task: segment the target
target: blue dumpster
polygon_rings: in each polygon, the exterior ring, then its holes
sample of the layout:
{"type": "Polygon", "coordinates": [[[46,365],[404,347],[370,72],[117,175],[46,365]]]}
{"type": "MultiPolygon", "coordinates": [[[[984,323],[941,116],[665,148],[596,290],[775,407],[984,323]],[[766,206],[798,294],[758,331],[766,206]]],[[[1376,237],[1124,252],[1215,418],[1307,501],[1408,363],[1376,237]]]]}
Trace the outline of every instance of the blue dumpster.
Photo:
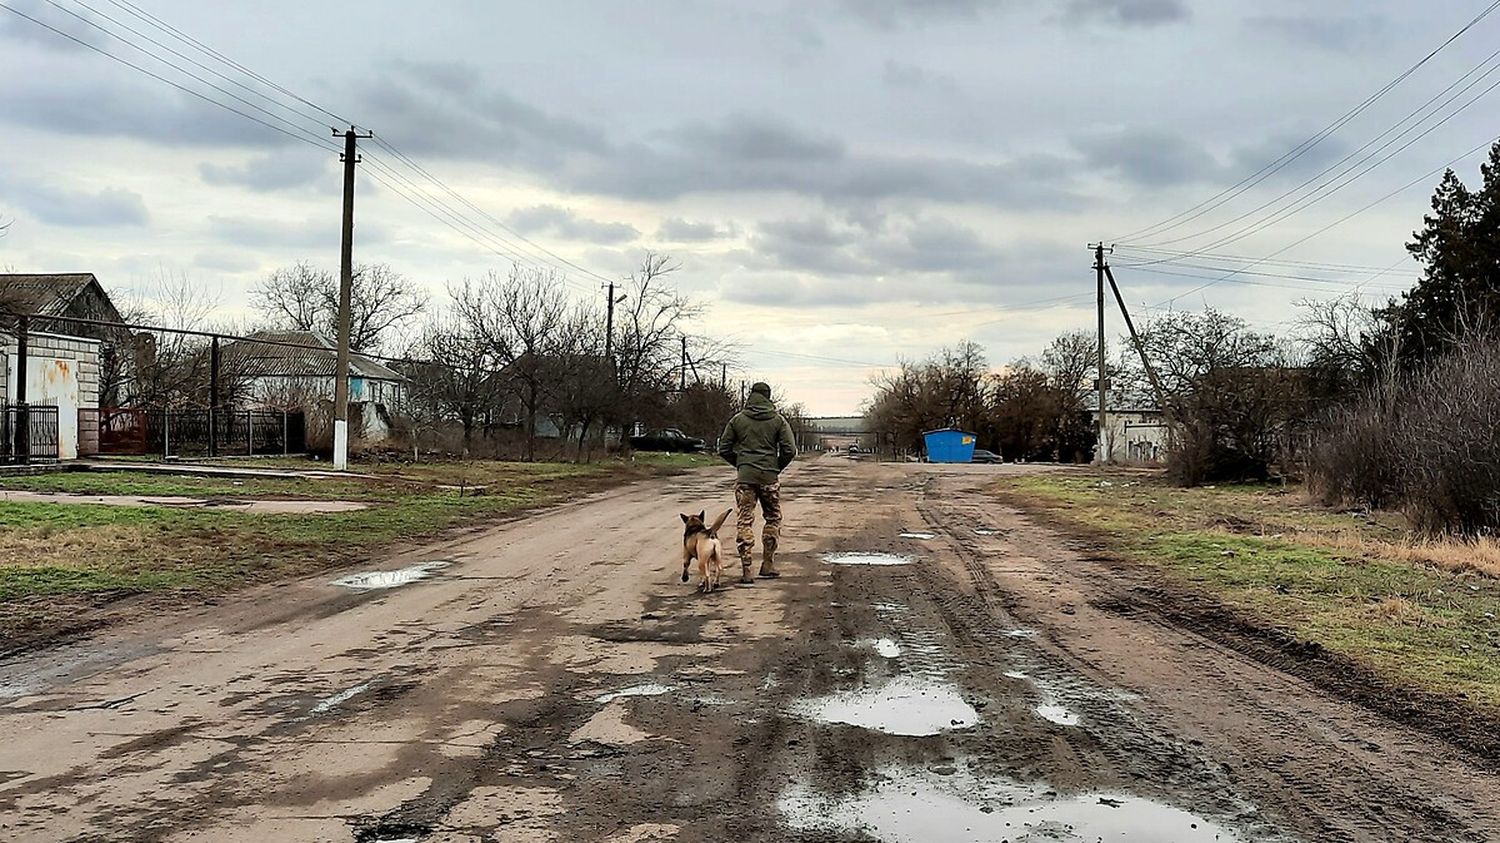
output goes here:
{"type": "Polygon", "coordinates": [[[934,463],[971,463],[976,443],[976,435],[954,428],[946,428],[923,433],[928,461],[934,463]]]}

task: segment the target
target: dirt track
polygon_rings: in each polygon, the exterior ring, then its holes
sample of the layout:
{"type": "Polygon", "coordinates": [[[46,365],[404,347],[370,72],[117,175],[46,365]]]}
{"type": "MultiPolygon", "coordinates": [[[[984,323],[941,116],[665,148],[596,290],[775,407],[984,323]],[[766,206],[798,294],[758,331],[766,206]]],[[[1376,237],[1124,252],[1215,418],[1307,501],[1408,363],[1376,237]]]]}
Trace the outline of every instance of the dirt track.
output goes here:
{"type": "Polygon", "coordinates": [[[255,591],[184,617],[141,620],[94,639],[0,665],[0,840],[816,841],[1132,840],[1476,841],[1500,839],[1500,777],[1460,752],[1243,655],[1225,641],[1167,620],[1149,579],[978,495],[993,467],[876,466],[828,459],[798,466],[785,477],[784,579],[703,597],[677,581],[678,512],[728,505],[728,480],[720,471],[640,484],[381,562],[381,571],[442,560],[413,583],[376,591],[330,585],[339,574],[255,591]],[[908,553],[911,565],[828,565],[824,552],[908,553]]]}

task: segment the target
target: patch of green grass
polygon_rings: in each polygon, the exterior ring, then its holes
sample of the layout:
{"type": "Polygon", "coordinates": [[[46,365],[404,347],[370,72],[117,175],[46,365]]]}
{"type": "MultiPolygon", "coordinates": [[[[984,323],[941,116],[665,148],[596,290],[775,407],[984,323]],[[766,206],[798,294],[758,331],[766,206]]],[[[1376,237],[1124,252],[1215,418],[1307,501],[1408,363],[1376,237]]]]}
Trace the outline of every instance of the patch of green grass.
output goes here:
{"type": "Polygon", "coordinates": [[[636,464],[669,468],[691,468],[724,464],[716,454],[699,453],[695,454],[686,453],[650,452],[639,451],[633,454],[630,458],[636,464]]]}
{"type": "Polygon", "coordinates": [[[1096,532],[1112,550],[1133,561],[1157,567],[1177,582],[1213,596],[1257,623],[1281,629],[1360,663],[1391,682],[1446,694],[1462,694],[1479,707],[1500,710],[1500,580],[1416,563],[1391,549],[1403,538],[1396,518],[1357,518],[1319,506],[1295,487],[1236,485],[1194,489],[1175,488],[1149,476],[1114,474],[1080,476],[1076,474],[1008,477],[997,489],[1033,508],[1096,532]]]}
{"type": "Polygon", "coordinates": [[[65,473],[3,479],[3,487],[57,492],[214,498],[291,498],[350,499],[372,502],[368,509],[328,514],[257,514],[208,508],[128,507],[82,504],[0,502],[0,640],[35,616],[39,605],[66,616],[66,598],[137,593],[215,593],[252,583],[305,574],[364,558],[458,527],[476,526],[528,507],[545,505],[607,484],[674,470],[682,466],[636,465],[620,461],[593,464],[478,462],[390,465],[376,480],[345,479],[209,478],[129,472],[65,473]]]}

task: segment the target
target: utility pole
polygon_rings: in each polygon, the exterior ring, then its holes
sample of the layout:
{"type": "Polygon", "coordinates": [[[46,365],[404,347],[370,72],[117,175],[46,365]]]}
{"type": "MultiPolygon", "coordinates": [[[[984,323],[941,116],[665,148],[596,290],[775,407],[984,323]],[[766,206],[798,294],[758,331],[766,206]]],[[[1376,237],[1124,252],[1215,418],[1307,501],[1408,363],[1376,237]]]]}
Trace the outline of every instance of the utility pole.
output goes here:
{"type": "Polygon", "coordinates": [[[1105,312],[1105,300],[1104,291],[1106,266],[1104,257],[1105,247],[1102,241],[1096,244],[1090,244],[1095,251],[1095,265],[1097,288],[1097,407],[1095,464],[1106,464],[1113,455],[1106,452],[1106,408],[1108,387],[1106,363],[1105,312]]]}
{"type": "Polygon", "coordinates": [[[727,362],[723,362],[721,365],[721,381],[720,386],[721,390],[727,390],[727,362]]]}
{"type": "Polygon", "coordinates": [[[686,385],[686,379],[688,367],[687,344],[687,339],[685,335],[681,339],[681,359],[680,382],[679,393],[685,393],[686,385]]]}
{"type": "Polygon", "coordinates": [[[333,466],[337,470],[346,470],[348,465],[348,414],[350,351],[352,271],[352,247],[355,179],[355,166],[359,160],[357,153],[357,139],[372,137],[371,133],[360,133],[352,126],[344,133],[334,132],[335,136],[342,134],[345,144],[341,159],[344,165],[343,204],[337,350],[335,376],[333,466]]]}
{"type": "Polygon", "coordinates": [[[626,298],[623,294],[616,298],[615,291],[615,282],[611,281],[607,283],[607,308],[605,350],[605,356],[611,368],[612,374],[616,371],[614,366],[613,355],[613,335],[614,311],[617,303],[622,303],[626,298]]]}
{"type": "Polygon", "coordinates": [[[218,335],[211,337],[210,356],[210,385],[208,431],[209,435],[208,453],[210,457],[217,456],[217,431],[218,411],[220,400],[220,385],[219,378],[221,358],[219,339],[218,335]]]}

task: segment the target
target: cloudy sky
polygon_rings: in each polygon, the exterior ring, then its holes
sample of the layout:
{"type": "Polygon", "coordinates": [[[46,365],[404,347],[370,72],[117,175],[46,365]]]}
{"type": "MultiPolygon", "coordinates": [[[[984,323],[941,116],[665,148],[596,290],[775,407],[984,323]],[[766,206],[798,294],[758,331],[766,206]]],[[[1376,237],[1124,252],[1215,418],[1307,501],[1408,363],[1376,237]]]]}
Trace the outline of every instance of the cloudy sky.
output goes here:
{"type": "MultiPolygon", "coordinates": [[[[1479,0],[1261,0],[811,0],[489,3],[132,0],[134,5],[330,113],[366,126],[481,210],[447,202],[490,233],[470,239],[411,204],[409,183],[432,184],[384,148],[370,144],[360,183],[356,259],[389,263],[441,296],[449,283],[507,263],[496,249],[616,278],[653,248],[681,260],[677,284],[710,307],[698,329],[742,348],[741,377],[768,380],[818,414],[857,411],[875,369],[971,337],[998,363],[1037,353],[1054,334],[1094,324],[1089,240],[1128,242],[1113,258],[1127,298],[1143,319],[1157,308],[1223,307],[1268,330],[1287,331],[1297,300],[1354,290],[1374,300],[1415,277],[1402,249],[1436,179],[1421,176],[1500,134],[1488,89],[1500,76],[1486,60],[1500,36],[1497,12],[1299,157],[1170,226],[1139,232],[1217,196],[1355,108],[1490,5],[1479,0]],[[1231,266],[1249,270],[1201,290],[1231,266]],[[1416,179],[1419,185],[1352,215],[1416,179]],[[1209,254],[1174,258],[1145,248],[1209,254]],[[497,221],[539,245],[521,245],[497,221]]],[[[94,271],[109,288],[146,295],[158,271],[179,272],[218,297],[224,318],[244,318],[247,290],[269,270],[300,258],[337,268],[340,165],[322,143],[332,119],[243,76],[237,79],[302,111],[275,111],[301,141],[220,109],[0,9],[0,216],[13,223],[0,244],[0,265],[16,271],[94,271]]],[[[264,115],[88,25],[103,26],[202,76],[205,72],[120,27],[125,24],[199,62],[228,70],[111,0],[6,0],[2,3],[196,91],[266,120],[264,115]]],[[[597,278],[573,271],[573,294],[599,297],[597,278]]],[[[266,101],[211,76],[210,80],[260,106],[266,101]]],[[[1478,154],[1461,162],[1460,173],[1475,179],[1478,154]]]]}

